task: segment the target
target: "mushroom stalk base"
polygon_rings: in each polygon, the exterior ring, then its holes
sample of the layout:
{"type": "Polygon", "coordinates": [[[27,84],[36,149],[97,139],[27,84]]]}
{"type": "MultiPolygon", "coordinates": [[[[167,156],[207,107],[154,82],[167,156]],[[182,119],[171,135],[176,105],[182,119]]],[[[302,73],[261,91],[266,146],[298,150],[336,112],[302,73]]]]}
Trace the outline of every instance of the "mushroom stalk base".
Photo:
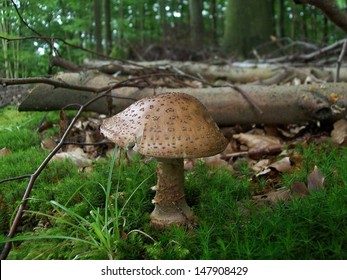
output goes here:
{"type": "Polygon", "coordinates": [[[153,189],[157,191],[153,201],[155,208],[151,214],[151,225],[156,228],[165,228],[172,225],[183,226],[187,226],[193,222],[194,218],[193,212],[187,204],[185,199],[184,184],[184,172],[183,159],[163,159],[158,159],[157,173],[158,179],[157,185],[153,189]]]}

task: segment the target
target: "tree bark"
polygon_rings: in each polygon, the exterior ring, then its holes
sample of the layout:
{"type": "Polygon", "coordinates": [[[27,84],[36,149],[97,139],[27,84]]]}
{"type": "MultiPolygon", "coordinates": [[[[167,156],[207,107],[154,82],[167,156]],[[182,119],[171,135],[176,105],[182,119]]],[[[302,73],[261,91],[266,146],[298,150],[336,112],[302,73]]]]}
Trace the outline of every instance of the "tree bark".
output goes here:
{"type": "Polygon", "coordinates": [[[118,26],[117,30],[117,34],[118,48],[122,48],[123,46],[124,28],[124,5],[123,0],[120,0],[119,3],[119,9],[117,21],[117,26],[118,26]]]}
{"type": "Polygon", "coordinates": [[[317,7],[318,8],[323,11],[328,18],[343,30],[347,33],[347,13],[342,11],[338,8],[333,0],[296,0],[295,3],[300,4],[310,4],[317,7]]]}
{"type": "Polygon", "coordinates": [[[94,33],[96,44],[96,52],[100,54],[104,53],[103,52],[102,41],[102,35],[101,16],[101,10],[100,1],[98,0],[94,0],[94,16],[95,26],[94,33]]]}
{"type": "Polygon", "coordinates": [[[284,38],[286,36],[285,29],[285,6],[284,4],[285,0],[279,0],[278,3],[278,27],[279,25],[278,35],[280,38],[284,38]]]}
{"type": "Polygon", "coordinates": [[[273,4],[273,0],[260,0],[256,1],[252,0],[245,0],[241,1],[237,0],[228,0],[225,18],[225,28],[223,46],[223,50],[225,54],[233,54],[239,56],[248,57],[252,48],[262,43],[269,41],[270,37],[273,33],[273,18],[274,11],[273,4]]]}
{"type": "MultiPolygon", "coordinates": [[[[249,96],[247,100],[239,91],[229,87],[203,88],[146,88],[142,89],[125,87],[117,89],[112,92],[113,97],[112,108],[110,113],[110,104],[105,100],[100,100],[90,106],[88,110],[106,114],[115,114],[123,110],[137,100],[150,95],[171,92],[184,92],[197,98],[205,105],[218,125],[225,126],[236,124],[280,124],[301,123],[323,121],[334,121],[346,116],[347,92],[345,83],[290,86],[268,86],[246,85],[238,87],[249,96]]],[[[59,110],[66,105],[76,103],[82,104],[96,95],[95,93],[55,87],[41,84],[36,87],[22,103],[19,108],[20,111],[39,110],[59,110]]],[[[83,79],[77,74],[65,74],[61,74],[58,79],[70,83],[100,87],[115,81],[107,75],[98,75],[83,79]]],[[[5,82],[0,79],[1,84],[5,82]]]]}
{"type": "Polygon", "coordinates": [[[105,32],[106,50],[106,55],[110,55],[112,51],[112,38],[111,19],[111,5],[110,0],[104,0],[104,4],[105,22],[105,32]]]}
{"type": "Polygon", "coordinates": [[[193,49],[199,49],[203,48],[204,35],[203,32],[204,31],[202,11],[203,7],[203,1],[201,0],[189,0],[189,7],[190,23],[191,45],[193,49]]]}
{"type": "Polygon", "coordinates": [[[159,25],[160,31],[159,33],[162,39],[165,41],[166,37],[167,23],[166,12],[165,7],[166,9],[166,0],[160,0],[158,1],[159,7],[159,25]]]}
{"type": "Polygon", "coordinates": [[[211,0],[210,3],[210,14],[211,18],[210,22],[211,26],[211,32],[210,30],[211,36],[210,34],[212,44],[213,46],[217,46],[218,45],[217,30],[217,12],[216,8],[217,4],[216,5],[216,0],[211,0]]]}

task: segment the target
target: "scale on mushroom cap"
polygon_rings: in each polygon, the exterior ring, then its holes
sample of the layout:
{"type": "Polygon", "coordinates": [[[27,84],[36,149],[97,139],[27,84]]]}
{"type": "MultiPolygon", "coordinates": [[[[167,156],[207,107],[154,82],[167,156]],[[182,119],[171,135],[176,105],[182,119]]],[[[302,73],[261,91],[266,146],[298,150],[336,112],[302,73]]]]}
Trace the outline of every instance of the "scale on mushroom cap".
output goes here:
{"type": "Polygon", "coordinates": [[[123,148],[134,146],[134,150],[143,155],[157,158],[158,162],[157,174],[158,182],[152,189],[157,190],[153,201],[155,208],[151,215],[151,224],[155,227],[163,228],[173,224],[185,226],[192,223],[194,216],[192,211],[185,201],[183,158],[195,158],[212,156],[223,151],[227,145],[227,141],[203,104],[195,98],[187,94],[181,93],[167,93],[144,98],[134,103],[123,111],[112,117],[104,120],[100,128],[101,132],[104,136],[123,148]]]}

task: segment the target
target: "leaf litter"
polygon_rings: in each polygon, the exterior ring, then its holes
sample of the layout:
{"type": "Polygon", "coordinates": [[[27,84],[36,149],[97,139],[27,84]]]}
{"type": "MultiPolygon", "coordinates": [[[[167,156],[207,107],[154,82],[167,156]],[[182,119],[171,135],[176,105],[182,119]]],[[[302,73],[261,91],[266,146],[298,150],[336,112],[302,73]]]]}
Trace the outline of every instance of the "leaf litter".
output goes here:
{"type": "MultiPolygon", "coordinates": [[[[321,132],[318,128],[312,129],[311,125],[293,125],[273,127],[260,126],[243,128],[239,126],[222,128],[225,135],[230,141],[224,152],[211,157],[199,159],[185,159],[185,170],[194,169],[197,161],[203,161],[206,166],[213,169],[224,168],[235,176],[239,176],[240,170],[246,166],[249,171],[248,175],[251,182],[251,200],[258,205],[274,205],[280,201],[287,201],[295,197],[301,198],[324,188],[324,176],[317,165],[308,176],[306,182],[295,182],[290,186],[281,185],[281,174],[293,172],[300,167],[303,158],[294,151],[297,143],[304,145],[311,141],[324,142],[330,139],[337,145],[345,146],[347,137],[347,121],[341,120],[334,123],[334,128],[330,133],[330,137],[327,137],[327,132],[321,132]],[[265,187],[260,191],[256,186],[260,179],[265,181],[265,187]]],[[[93,170],[93,162],[107,156],[115,145],[106,140],[98,131],[104,115],[91,114],[80,118],[70,132],[67,142],[59,152],[54,156],[53,160],[69,159],[81,172],[87,172],[93,170]]],[[[66,113],[62,110],[60,114],[59,131],[59,135],[46,137],[46,129],[39,130],[42,136],[41,148],[47,150],[53,150],[69,123],[69,119],[66,113]]],[[[127,153],[127,159],[130,163],[135,153],[131,149],[127,153]]],[[[149,159],[144,158],[144,163],[149,159]]]]}

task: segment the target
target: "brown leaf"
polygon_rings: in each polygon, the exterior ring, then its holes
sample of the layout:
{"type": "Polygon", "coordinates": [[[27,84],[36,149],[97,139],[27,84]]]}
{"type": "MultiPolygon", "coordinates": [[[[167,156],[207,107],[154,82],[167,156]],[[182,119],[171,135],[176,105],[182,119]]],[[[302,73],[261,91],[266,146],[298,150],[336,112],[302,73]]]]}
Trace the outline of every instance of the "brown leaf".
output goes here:
{"type": "Polygon", "coordinates": [[[70,159],[73,163],[76,166],[81,169],[92,165],[92,160],[89,159],[86,153],[84,153],[82,149],[77,147],[77,148],[69,150],[68,152],[61,152],[56,154],[52,159],[52,161],[55,160],[59,160],[70,159]]]}
{"type": "Polygon", "coordinates": [[[342,145],[346,145],[347,143],[347,120],[343,119],[341,119],[334,123],[334,128],[331,133],[332,140],[335,144],[342,145]]]}
{"type": "Polygon", "coordinates": [[[5,148],[0,149],[0,157],[3,156],[7,155],[12,154],[11,150],[7,149],[9,148],[3,147],[5,148]]]}
{"type": "Polygon", "coordinates": [[[284,157],[284,158],[269,165],[270,168],[274,168],[275,169],[279,172],[285,172],[290,170],[292,166],[292,163],[289,157],[284,157]]]}
{"type": "Polygon", "coordinates": [[[49,150],[49,151],[54,149],[56,146],[57,145],[55,141],[50,136],[49,138],[43,139],[41,142],[41,148],[44,150],[49,150]]]}
{"type": "Polygon", "coordinates": [[[289,157],[286,157],[269,165],[264,168],[259,172],[258,172],[256,176],[261,176],[267,174],[268,174],[272,171],[274,171],[277,173],[281,172],[279,173],[285,172],[291,169],[292,164],[289,157]]]}
{"type": "MultiPolygon", "coordinates": [[[[96,142],[93,136],[93,133],[89,131],[86,131],[85,134],[85,142],[89,144],[94,144],[96,142]]],[[[93,145],[86,145],[84,148],[85,152],[90,153],[92,153],[96,151],[97,149],[97,147],[93,145]]]]}
{"type": "Polygon", "coordinates": [[[315,166],[313,171],[309,174],[308,179],[308,186],[307,186],[310,193],[311,193],[314,191],[321,190],[322,188],[323,190],[325,177],[324,176],[318,168],[319,167],[315,166]]]}
{"type": "Polygon", "coordinates": [[[60,120],[59,124],[60,130],[60,136],[61,138],[67,129],[69,124],[68,118],[64,110],[61,110],[60,113],[60,120]]]}
{"type": "Polygon", "coordinates": [[[290,199],[290,194],[289,190],[285,188],[281,188],[274,191],[272,191],[262,195],[253,196],[252,199],[258,201],[263,201],[272,204],[276,203],[279,201],[286,201],[290,199]]]}
{"type": "Polygon", "coordinates": [[[287,125],[289,126],[285,129],[283,129],[279,127],[277,128],[280,133],[284,136],[288,138],[293,138],[297,136],[300,132],[306,128],[306,124],[305,126],[293,125],[287,125]]]}
{"type": "Polygon", "coordinates": [[[184,162],[184,169],[187,170],[192,170],[195,166],[195,161],[192,159],[185,159],[184,162]]]}
{"type": "Polygon", "coordinates": [[[219,154],[212,156],[201,159],[204,161],[207,166],[216,167],[225,167],[231,170],[231,171],[233,170],[231,166],[231,165],[227,164],[229,163],[227,162],[221,158],[221,154],[219,154]]]}
{"type": "Polygon", "coordinates": [[[291,187],[291,191],[292,195],[299,197],[301,197],[305,196],[309,194],[309,191],[305,183],[303,182],[293,182],[291,187]]]}
{"type": "Polygon", "coordinates": [[[270,163],[270,159],[264,159],[260,160],[252,166],[252,170],[254,170],[256,172],[260,172],[268,167],[270,163]]]}
{"type": "Polygon", "coordinates": [[[275,137],[262,135],[249,134],[245,133],[241,133],[233,136],[235,140],[236,139],[242,144],[246,145],[249,149],[254,149],[256,150],[263,149],[266,147],[271,146],[275,144],[277,145],[281,144],[279,139],[275,137]]]}

